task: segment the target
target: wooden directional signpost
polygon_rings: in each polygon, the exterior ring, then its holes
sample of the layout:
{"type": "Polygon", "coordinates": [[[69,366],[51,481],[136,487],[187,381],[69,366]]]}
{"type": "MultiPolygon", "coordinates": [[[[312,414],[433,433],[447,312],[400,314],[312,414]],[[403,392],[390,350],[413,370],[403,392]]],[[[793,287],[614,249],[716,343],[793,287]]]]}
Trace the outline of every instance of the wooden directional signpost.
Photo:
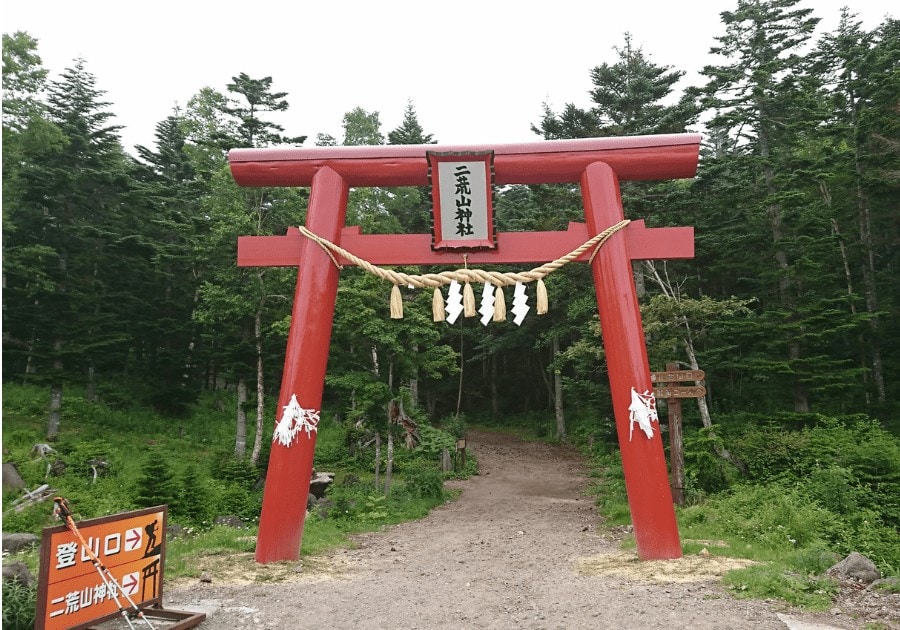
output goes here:
{"type": "MultiPolygon", "coordinates": [[[[205,613],[166,610],[162,606],[163,577],[164,571],[167,506],[160,506],[78,522],[78,533],[85,543],[66,525],[44,528],[42,539],[35,626],[35,630],[77,630],[92,626],[133,612],[129,604],[133,603],[145,617],[165,621],[169,630],[181,630],[198,626],[206,617],[205,613]]],[[[140,622],[129,623],[131,627],[140,622]]]]}
{"type": "Polygon", "coordinates": [[[667,403],[670,440],[670,463],[672,482],[672,494],[674,502],[679,505],[684,505],[684,457],[682,431],[682,419],[681,398],[697,398],[705,396],[706,388],[700,385],[688,386],[678,384],[684,381],[702,381],[705,377],[704,370],[679,370],[678,363],[668,363],[665,372],[651,372],[651,380],[654,385],[654,393],[657,399],[666,399],[667,403]]]}

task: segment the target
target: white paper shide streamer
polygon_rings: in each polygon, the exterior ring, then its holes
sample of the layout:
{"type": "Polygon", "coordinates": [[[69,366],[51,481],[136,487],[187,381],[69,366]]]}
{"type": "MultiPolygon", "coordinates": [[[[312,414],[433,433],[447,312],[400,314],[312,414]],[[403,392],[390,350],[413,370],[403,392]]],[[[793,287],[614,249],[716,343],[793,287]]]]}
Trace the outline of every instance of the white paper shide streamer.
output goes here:
{"type": "Polygon", "coordinates": [[[629,407],[630,428],[629,437],[631,441],[635,422],[639,425],[640,429],[645,433],[648,439],[652,439],[653,435],[653,429],[652,422],[659,423],[656,405],[656,399],[652,392],[645,390],[644,394],[639,394],[632,386],[631,391],[631,403],[629,407]]]}
{"type": "Polygon", "coordinates": [[[295,394],[293,393],[289,404],[285,406],[283,414],[274,431],[273,442],[277,442],[287,447],[291,446],[295,438],[301,431],[304,431],[309,438],[312,432],[317,432],[317,428],[320,418],[320,412],[314,410],[304,409],[299,405],[295,394]]]}
{"type": "Polygon", "coordinates": [[[450,284],[445,310],[447,314],[446,320],[449,324],[453,324],[459,316],[464,310],[461,286],[456,280],[452,280],[450,284]]]}
{"type": "Polygon", "coordinates": [[[481,305],[478,312],[482,315],[481,320],[480,320],[483,326],[487,326],[494,314],[494,306],[495,302],[494,287],[489,281],[484,284],[481,305]]]}
{"type": "Polygon", "coordinates": [[[527,304],[528,297],[526,293],[525,285],[518,281],[515,285],[512,312],[515,314],[514,323],[520,327],[524,319],[530,308],[527,304]]]}

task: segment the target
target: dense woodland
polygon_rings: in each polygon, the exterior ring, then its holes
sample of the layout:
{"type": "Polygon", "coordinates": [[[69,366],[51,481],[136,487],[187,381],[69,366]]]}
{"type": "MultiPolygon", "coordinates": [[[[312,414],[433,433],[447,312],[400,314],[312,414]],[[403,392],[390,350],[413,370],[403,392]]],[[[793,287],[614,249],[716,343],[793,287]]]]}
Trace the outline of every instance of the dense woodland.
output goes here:
{"type": "MultiPolygon", "coordinates": [[[[626,216],[657,226],[695,226],[696,257],[691,260],[635,264],[652,370],[661,370],[668,361],[705,370],[708,395],[685,422],[712,426],[728,419],[799,426],[818,416],[865,414],[895,431],[898,410],[900,217],[900,28],[893,18],[868,31],[847,11],[835,31],[813,39],[818,17],[792,0],[737,0],[734,10],[723,12],[715,50],[722,64],[703,68],[701,85],[683,86],[684,69],[658,65],[627,33],[605,61],[585,59],[585,85],[572,87],[572,98],[588,90],[591,107],[568,105],[529,124],[537,140],[702,131],[704,140],[698,176],[691,180],[623,183],[626,216]]],[[[40,60],[40,43],[27,33],[3,34],[3,381],[46,386],[49,439],[67,422],[67,392],[117,406],[146,405],[177,418],[207,391],[236,391],[235,453],[257,462],[274,419],[296,270],[236,267],[238,235],[281,235],[305,220],[308,189],[242,189],[233,182],[226,160],[230,148],[311,144],[306,137],[285,137],[268,115],[289,109],[291,95],[278,91],[277,77],[251,77],[238,71],[224,93],[204,86],[157,125],[155,147],[123,148],[114,112],[85,60],[77,59],[53,81],[40,60]]],[[[429,291],[407,292],[404,319],[389,318],[389,285],[353,267],[342,270],[322,413],[351,421],[383,422],[388,401],[403,397],[435,420],[458,416],[498,418],[536,414],[549,418],[547,433],[588,430],[612,435],[608,382],[592,281],[586,265],[573,264],[548,277],[549,314],[482,326],[476,318],[434,323],[429,291]]],[[[496,225],[500,231],[558,230],[584,217],[577,185],[514,186],[496,189],[496,225]]],[[[428,233],[431,223],[430,191],[422,188],[352,190],[346,222],[370,233],[428,233]]],[[[360,107],[345,113],[341,139],[319,133],[315,145],[425,144],[442,142],[421,126],[412,100],[398,129],[385,131],[361,92],[360,107]]]]}

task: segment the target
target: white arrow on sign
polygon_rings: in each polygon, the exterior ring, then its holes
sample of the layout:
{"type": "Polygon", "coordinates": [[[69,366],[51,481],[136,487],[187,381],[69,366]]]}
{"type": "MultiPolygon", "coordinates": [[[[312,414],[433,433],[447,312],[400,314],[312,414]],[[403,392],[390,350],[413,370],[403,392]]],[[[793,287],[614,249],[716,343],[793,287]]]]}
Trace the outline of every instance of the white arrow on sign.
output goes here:
{"type": "Polygon", "coordinates": [[[124,575],[121,581],[121,587],[123,591],[130,596],[136,594],[138,590],[139,582],[138,572],[135,572],[124,575]]]}
{"type": "Polygon", "coordinates": [[[133,551],[140,548],[142,540],[142,529],[138,527],[136,528],[131,528],[126,530],[125,537],[125,551],[133,551]]]}

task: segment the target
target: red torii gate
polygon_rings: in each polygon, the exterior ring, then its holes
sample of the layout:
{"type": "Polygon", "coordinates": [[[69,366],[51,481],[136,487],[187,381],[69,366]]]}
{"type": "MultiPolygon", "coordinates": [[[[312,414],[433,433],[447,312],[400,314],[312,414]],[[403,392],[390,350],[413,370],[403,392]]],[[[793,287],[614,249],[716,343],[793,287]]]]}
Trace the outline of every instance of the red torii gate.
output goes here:
{"type": "MultiPolygon", "coordinates": [[[[344,227],[349,187],[423,186],[429,183],[426,152],[494,152],[494,183],[499,184],[581,183],[586,224],[571,223],[564,232],[499,233],[495,249],[467,252],[467,263],[503,264],[548,261],[571,250],[624,219],[619,180],[653,180],[694,177],[699,160],[699,134],[664,135],[582,139],[488,146],[413,145],[295,148],[235,149],[228,154],[233,177],[240,186],[311,186],[305,229],[376,265],[420,264],[459,267],[462,262],[460,252],[431,249],[431,234],[393,235],[363,235],[358,227],[344,227]]],[[[658,429],[647,436],[634,430],[633,402],[635,393],[653,392],[644,336],[631,265],[631,260],[692,258],[694,252],[693,227],[646,228],[643,221],[633,221],[599,248],[591,263],[609,375],[616,424],[638,555],[644,560],[682,557],[662,441],[658,429]]],[[[256,560],[261,563],[298,559],[313,463],[318,413],[322,399],[339,274],[336,266],[324,249],[292,227],[285,236],[239,237],[237,263],[241,266],[298,266],[298,273],[279,402],[281,409],[294,409],[306,428],[288,443],[273,438],[257,539],[256,560]]],[[[589,251],[577,260],[589,261],[589,251]]]]}

